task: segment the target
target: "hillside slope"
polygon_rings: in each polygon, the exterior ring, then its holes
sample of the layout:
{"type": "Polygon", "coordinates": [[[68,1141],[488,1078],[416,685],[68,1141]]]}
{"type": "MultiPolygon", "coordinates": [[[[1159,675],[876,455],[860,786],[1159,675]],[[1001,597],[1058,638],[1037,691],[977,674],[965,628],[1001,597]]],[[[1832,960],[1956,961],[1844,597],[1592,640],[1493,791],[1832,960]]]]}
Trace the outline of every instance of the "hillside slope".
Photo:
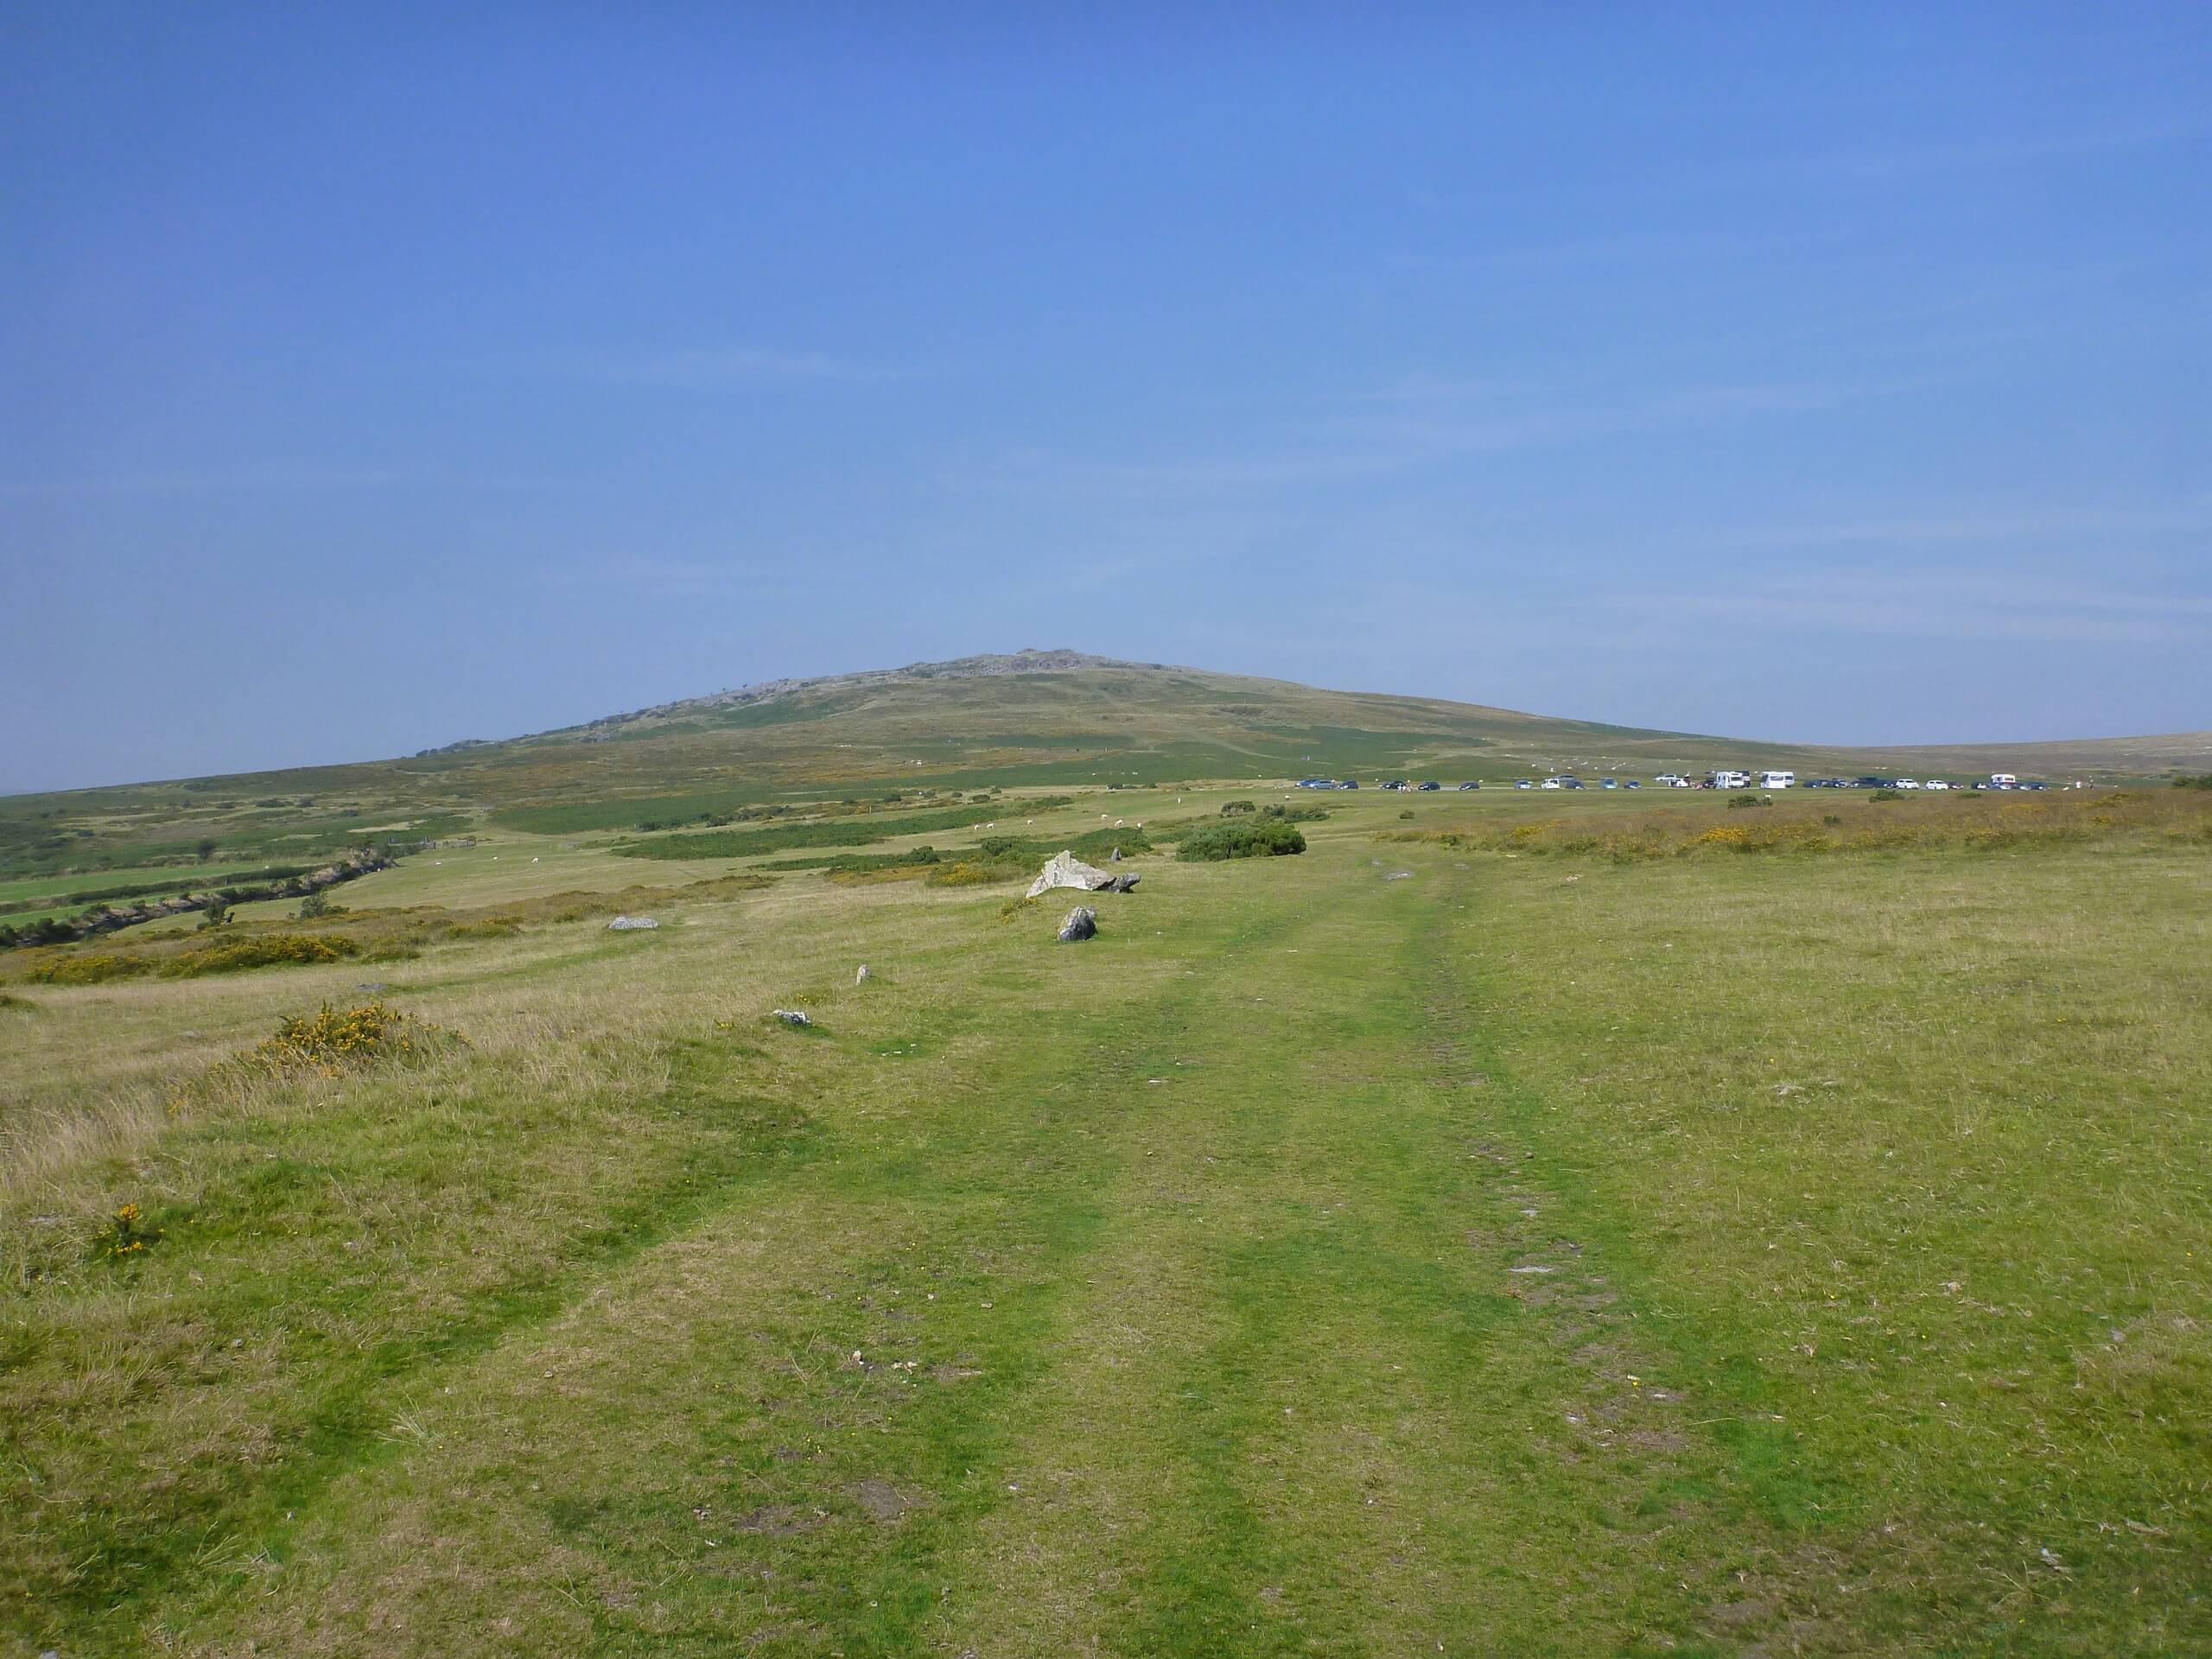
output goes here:
{"type": "Polygon", "coordinates": [[[893,790],[999,784],[1088,786],[1314,774],[1497,779],[1553,770],[1637,774],[1732,764],[1846,772],[1893,767],[1965,775],[1993,770],[2101,778],[2212,768],[2212,734],[2081,742],[1850,751],[1625,728],[1423,697],[1324,690],[1287,682],[1054,651],[1027,652],[812,679],[772,681],[509,741],[465,742],[394,760],[103,789],[0,800],[0,877],[61,869],[97,871],[187,861],[211,838],[226,858],[298,862],[382,835],[448,834],[487,812],[598,803],[628,823],[765,801],[882,795],[893,790]]]}

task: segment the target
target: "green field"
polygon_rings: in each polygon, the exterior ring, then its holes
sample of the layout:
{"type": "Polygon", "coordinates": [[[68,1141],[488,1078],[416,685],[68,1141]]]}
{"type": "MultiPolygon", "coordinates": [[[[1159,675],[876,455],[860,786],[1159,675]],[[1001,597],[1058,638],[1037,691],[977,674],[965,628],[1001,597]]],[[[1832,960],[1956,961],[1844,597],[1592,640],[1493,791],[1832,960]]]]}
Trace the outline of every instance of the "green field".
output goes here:
{"type": "MultiPolygon", "coordinates": [[[[1196,864],[1146,853],[1137,893],[1102,898],[1096,941],[1053,943],[1069,896],[789,869],[748,890],[709,884],[752,863],[648,864],[505,829],[349,885],[340,927],[389,959],[67,987],[22,982],[30,963],[99,950],[181,951],[204,937],[0,957],[0,1239],[13,1298],[0,1334],[0,1653],[1520,1654],[2177,1654],[2212,1650],[2212,800],[2181,791],[2033,803],[2056,830],[1981,835],[1965,818],[2011,803],[1800,799],[1752,811],[1619,794],[1388,797],[1332,795],[1302,855],[1196,864]],[[335,1076],[239,1061],[286,1016],[375,1001],[404,1012],[416,1046],[335,1076]],[[658,931],[616,935],[563,895],[629,891],[645,875],[658,931]],[[1700,835],[1765,823],[1751,851],[1700,835]]],[[[1025,837],[1216,820],[1229,799],[1287,800],[1252,786],[1093,793],[1038,812],[1025,837]]]]}

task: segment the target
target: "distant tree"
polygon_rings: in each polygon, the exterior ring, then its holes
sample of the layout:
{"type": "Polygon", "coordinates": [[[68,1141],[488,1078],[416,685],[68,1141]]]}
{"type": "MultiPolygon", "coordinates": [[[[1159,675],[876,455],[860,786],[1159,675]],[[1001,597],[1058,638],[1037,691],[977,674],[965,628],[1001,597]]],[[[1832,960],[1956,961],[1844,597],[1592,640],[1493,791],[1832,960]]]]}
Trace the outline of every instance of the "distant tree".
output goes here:
{"type": "Polygon", "coordinates": [[[197,842],[195,849],[199,861],[204,863],[210,861],[217,850],[219,843],[214,838],[203,838],[197,842]]]}

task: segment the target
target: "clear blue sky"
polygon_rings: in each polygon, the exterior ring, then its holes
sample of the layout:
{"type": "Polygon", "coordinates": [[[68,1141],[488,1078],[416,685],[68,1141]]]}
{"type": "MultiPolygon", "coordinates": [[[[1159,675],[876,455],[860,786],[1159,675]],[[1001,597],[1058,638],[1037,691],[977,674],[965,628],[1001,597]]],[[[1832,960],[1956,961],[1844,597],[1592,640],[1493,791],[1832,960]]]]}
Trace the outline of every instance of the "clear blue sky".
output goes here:
{"type": "Polygon", "coordinates": [[[2202,5],[1320,8],[778,6],[113,7],[25,2],[0,16],[0,689],[10,711],[0,788],[43,787],[381,755],[544,728],[752,680],[1044,645],[1644,724],[1808,741],[1967,740],[2212,727],[2212,11],[2202,5]]]}

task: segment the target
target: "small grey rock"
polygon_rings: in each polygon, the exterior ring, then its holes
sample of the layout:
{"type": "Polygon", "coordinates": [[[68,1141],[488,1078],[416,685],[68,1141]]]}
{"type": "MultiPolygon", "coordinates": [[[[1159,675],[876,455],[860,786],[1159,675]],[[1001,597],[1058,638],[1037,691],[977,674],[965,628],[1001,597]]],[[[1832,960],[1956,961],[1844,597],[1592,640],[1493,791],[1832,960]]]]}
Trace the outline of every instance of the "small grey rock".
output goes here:
{"type": "Polygon", "coordinates": [[[780,1009],[772,1010],[772,1016],[793,1027],[810,1027],[810,1017],[803,1010],[780,1009]]]}
{"type": "Polygon", "coordinates": [[[1096,912],[1090,907],[1078,906],[1070,912],[1057,931],[1059,942],[1077,942],[1093,938],[1096,932],[1096,912]]]}
{"type": "Polygon", "coordinates": [[[870,976],[868,965],[864,963],[860,965],[857,970],[855,982],[856,985],[867,982],[870,976]]]}
{"type": "Polygon", "coordinates": [[[631,917],[624,913],[613,918],[607,925],[608,931],[632,931],[658,929],[659,925],[655,919],[645,917],[631,917]]]}

